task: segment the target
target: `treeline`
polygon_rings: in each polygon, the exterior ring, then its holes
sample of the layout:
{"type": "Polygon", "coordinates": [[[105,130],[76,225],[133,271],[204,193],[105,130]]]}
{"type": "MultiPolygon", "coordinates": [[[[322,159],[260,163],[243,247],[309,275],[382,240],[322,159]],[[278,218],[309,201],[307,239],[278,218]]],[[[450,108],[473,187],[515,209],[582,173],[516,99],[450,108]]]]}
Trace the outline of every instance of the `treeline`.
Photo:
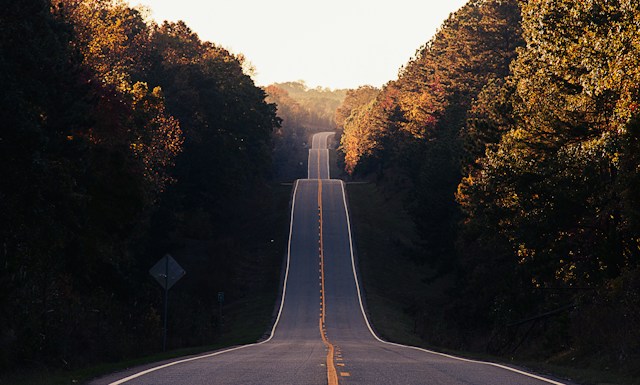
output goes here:
{"type": "Polygon", "coordinates": [[[277,115],[282,121],[281,127],[274,133],[274,171],[276,178],[283,180],[290,180],[306,177],[306,164],[308,151],[305,147],[309,142],[311,135],[316,132],[335,130],[336,126],[334,119],[336,109],[342,104],[348,90],[334,90],[318,87],[311,90],[302,80],[297,82],[275,83],[266,87],[267,101],[277,105],[277,115]]]}
{"type": "Polygon", "coordinates": [[[28,366],[76,367],[86,363],[157,351],[160,346],[162,295],[147,270],[165,253],[184,248],[187,239],[206,242],[205,258],[187,272],[190,283],[180,296],[180,313],[173,313],[170,325],[175,332],[170,347],[210,343],[217,337],[215,292],[233,284],[234,232],[248,212],[266,204],[269,190],[264,187],[271,170],[271,132],[279,126],[274,106],[265,102],[265,94],[242,70],[242,58],[201,39],[182,22],[157,25],[123,2],[108,0],[14,0],[5,3],[0,12],[0,156],[0,227],[0,371],[28,366]]]}
{"type": "Polygon", "coordinates": [[[418,333],[435,345],[488,351],[495,354],[553,358],[637,372],[640,355],[640,269],[640,168],[638,104],[640,97],[639,3],[624,1],[544,0],[540,1],[472,0],[449,18],[430,42],[376,96],[342,108],[350,112],[343,124],[342,149],[347,170],[354,175],[372,176],[386,189],[402,193],[424,245],[416,257],[419,263],[429,263],[436,272],[424,280],[450,286],[446,301],[436,304],[419,292],[412,312],[418,333]]]}
{"type": "Polygon", "coordinates": [[[288,106],[289,110],[286,114],[298,125],[302,125],[314,130],[318,130],[335,129],[334,117],[336,109],[340,106],[347,92],[344,88],[335,90],[321,87],[309,88],[303,80],[293,82],[275,83],[267,87],[267,93],[271,96],[272,92],[275,94],[284,94],[292,99],[293,103],[288,106]]]}

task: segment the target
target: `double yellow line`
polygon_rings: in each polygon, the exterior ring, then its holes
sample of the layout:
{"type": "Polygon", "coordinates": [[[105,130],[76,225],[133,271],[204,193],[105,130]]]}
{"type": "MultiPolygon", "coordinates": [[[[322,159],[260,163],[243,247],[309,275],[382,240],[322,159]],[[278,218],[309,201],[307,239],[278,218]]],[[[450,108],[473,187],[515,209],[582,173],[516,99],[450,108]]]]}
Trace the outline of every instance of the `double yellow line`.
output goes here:
{"type": "Polygon", "coordinates": [[[326,313],[325,290],[324,258],[323,241],[323,217],[322,194],[322,180],[320,174],[320,152],[318,149],[318,173],[317,177],[318,185],[318,199],[319,221],[319,245],[320,267],[320,280],[321,307],[321,311],[319,321],[319,327],[323,343],[324,343],[328,350],[326,362],[328,383],[330,385],[338,385],[337,371],[334,362],[334,357],[335,347],[328,339],[326,335],[326,326],[325,321],[326,313]]]}

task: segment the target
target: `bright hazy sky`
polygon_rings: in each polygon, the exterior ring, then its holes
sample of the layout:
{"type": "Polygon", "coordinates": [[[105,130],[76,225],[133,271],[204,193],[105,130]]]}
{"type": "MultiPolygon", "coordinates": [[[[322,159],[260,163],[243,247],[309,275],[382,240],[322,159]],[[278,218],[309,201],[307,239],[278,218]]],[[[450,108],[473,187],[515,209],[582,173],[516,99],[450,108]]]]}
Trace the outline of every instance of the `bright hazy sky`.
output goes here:
{"type": "Polygon", "coordinates": [[[183,20],[202,39],[216,43],[235,53],[243,53],[256,69],[255,81],[259,86],[277,82],[304,80],[309,87],[352,88],[366,84],[379,86],[397,77],[398,69],[414,55],[417,49],[429,40],[449,14],[460,8],[467,0],[223,0],[128,0],[132,6],[143,5],[151,9],[151,15],[157,22],[183,20]]]}

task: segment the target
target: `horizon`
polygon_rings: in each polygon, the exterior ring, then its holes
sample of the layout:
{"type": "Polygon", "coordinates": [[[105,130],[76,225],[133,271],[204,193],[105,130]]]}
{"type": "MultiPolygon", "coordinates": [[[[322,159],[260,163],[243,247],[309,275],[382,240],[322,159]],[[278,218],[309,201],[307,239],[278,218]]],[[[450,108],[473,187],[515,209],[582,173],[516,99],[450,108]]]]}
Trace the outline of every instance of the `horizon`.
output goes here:
{"type": "Polygon", "coordinates": [[[400,0],[391,4],[381,1],[353,1],[343,4],[337,0],[303,5],[293,0],[278,0],[267,3],[254,0],[242,2],[204,3],[198,0],[183,0],[179,4],[171,0],[128,0],[132,6],[144,6],[150,10],[152,19],[157,22],[183,20],[201,39],[220,45],[235,54],[242,54],[255,71],[252,77],[257,86],[265,86],[275,83],[302,81],[310,88],[351,89],[364,85],[379,87],[397,78],[398,70],[412,58],[420,48],[432,38],[445,20],[468,1],[456,0],[444,4],[431,0],[418,3],[412,0],[400,0]]]}

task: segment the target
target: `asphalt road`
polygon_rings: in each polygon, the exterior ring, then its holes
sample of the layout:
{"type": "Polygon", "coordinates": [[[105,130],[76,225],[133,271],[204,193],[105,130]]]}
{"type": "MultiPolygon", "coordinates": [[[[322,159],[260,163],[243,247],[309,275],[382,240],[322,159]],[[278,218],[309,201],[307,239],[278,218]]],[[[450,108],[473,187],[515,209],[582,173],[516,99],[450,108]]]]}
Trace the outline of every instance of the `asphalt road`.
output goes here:
{"type": "Polygon", "coordinates": [[[349,221],[343,181],[329,179],[327,140],[334,133],[321,133],[314,136],[309,154],[309,178],[295,182],[289,239],[287,270],[285,275],[284,298],[270,338],[263,342],[167,363],[160,366],[151,366],[113,375],[97,380],[93,384],[123,384],[138,385],[187,384],[191,385],[212,384],[415,384],[451,385],[455,384],[512,385],[562,384],[556,381],[495,364],[476,362],[382,341],[374,335],[364,315],[356,275],[349,221]]]}

